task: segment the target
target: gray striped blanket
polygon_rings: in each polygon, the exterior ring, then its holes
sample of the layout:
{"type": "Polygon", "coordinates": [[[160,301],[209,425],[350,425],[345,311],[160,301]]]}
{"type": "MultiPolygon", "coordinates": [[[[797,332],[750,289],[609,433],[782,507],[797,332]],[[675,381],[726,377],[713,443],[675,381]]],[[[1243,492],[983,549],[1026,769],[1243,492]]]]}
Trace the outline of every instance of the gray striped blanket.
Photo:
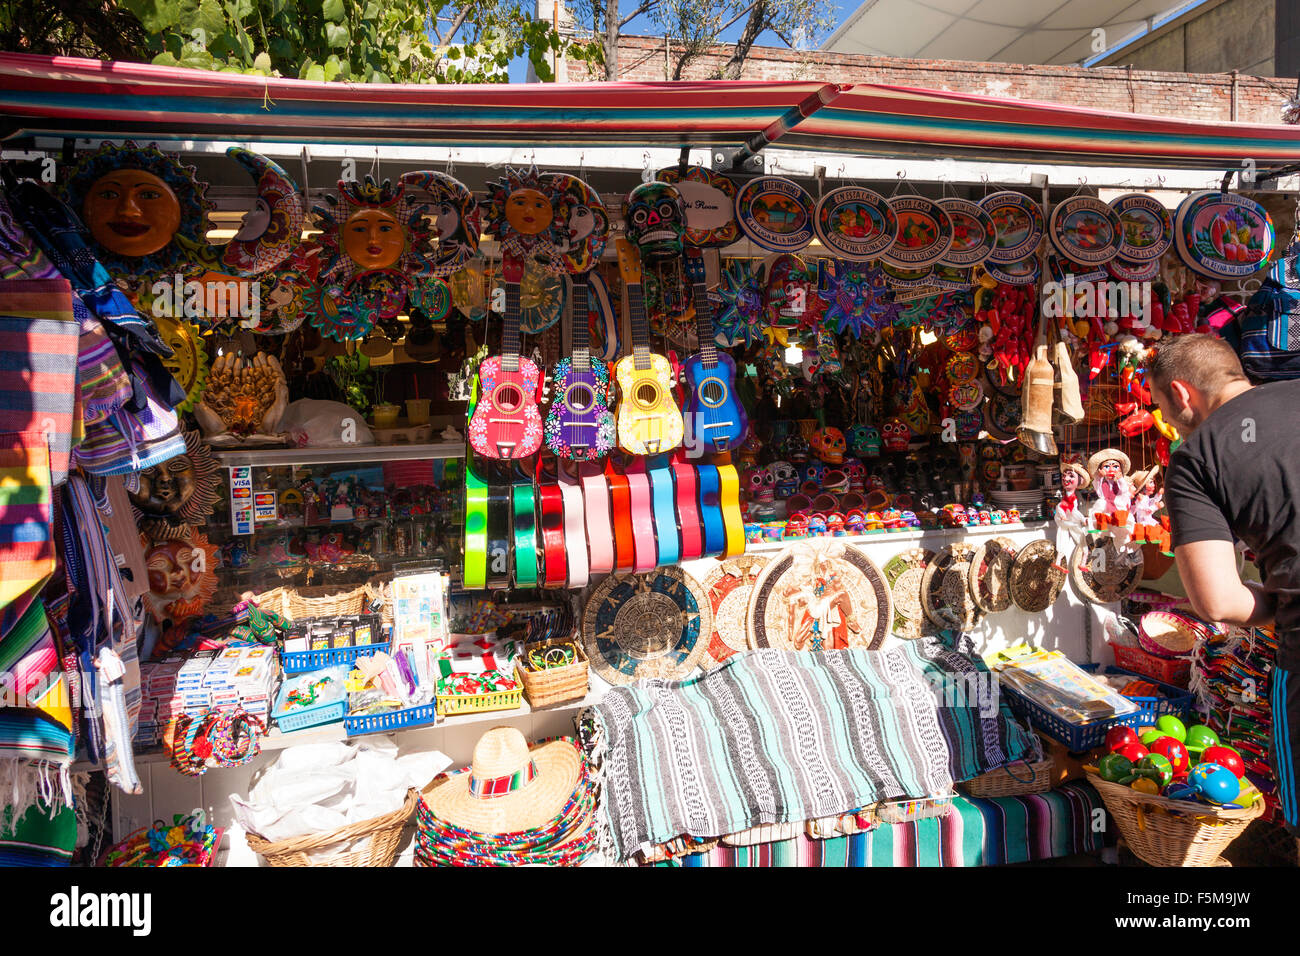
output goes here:
{"type": "Polygon", "coordinates": [[[886,799],[916,799],[949,793],[953,784],[1032,753],[1032,740],[997,697],[997,683],[980,660],[949,649],[936,638],[926,638],[883,651],[847,650],[812,653],[761,649],[736,655],[716,670],[682,681],[651,679],[610,691],[593,709],[591,752],[599,767],[608,825],[618,859],[684,835],[705,839],[734,833],[760,824],[794,822],[846,813],[886,799]]]}

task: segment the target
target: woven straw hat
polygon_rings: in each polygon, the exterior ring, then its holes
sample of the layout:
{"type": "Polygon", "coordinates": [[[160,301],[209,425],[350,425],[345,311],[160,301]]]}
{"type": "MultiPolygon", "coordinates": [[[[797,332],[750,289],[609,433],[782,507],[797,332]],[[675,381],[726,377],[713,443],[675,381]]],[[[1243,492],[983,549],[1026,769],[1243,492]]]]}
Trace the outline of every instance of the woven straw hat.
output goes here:
{"type": "Polygon", "coordinates": [[[1080,489],[1087,488],[1091,483],[1091,475],[1081,464],[1074,462],[1063,463],[1060,469],[1062,473],[1069,471],[1074,473],[1078,476],[1080,489]]]}
{"type": "Polygon", "coordinates": [[[1131,465],[1129,457],[1123,452],[1113,448],[1107,448],[1096,453],[1091,456],[1088,463],[1088,471],[1093,477],[1095,481],[1099,469],[1104,462],[1112,459],[1120,462],[1122,474],[1126,474],[1130,471],[1131,465]]]}
{"type": "Polygon", "coordinates": [[[434,782],[425,792],[424,801],[435,816],[461,829],[490,834],[511,833],[539,828],[557,817],[577,788],[581,773],[581,756],[571,740],[559,739],[530,748],[520,730],[504,726],[491,729],[480,738],[474,749],[471,769],[434,782]]]}
{"type": "Polygon", "coordinates": [[[1156,464],[1147,469],[1138,471],[1129,477],[1137,492],[1141,493],[1147,482],[1157,476],[1160,471],[1160,466],[1156,464]]]}

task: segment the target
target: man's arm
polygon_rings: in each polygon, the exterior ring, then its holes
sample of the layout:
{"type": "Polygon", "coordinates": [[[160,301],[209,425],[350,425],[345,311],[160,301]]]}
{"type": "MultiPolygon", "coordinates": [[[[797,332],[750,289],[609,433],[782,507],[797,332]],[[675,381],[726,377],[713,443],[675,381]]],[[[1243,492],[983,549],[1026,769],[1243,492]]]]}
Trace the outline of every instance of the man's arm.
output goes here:
{"type": "Polygon", "coordinates": [[[1176,546],[1174,550],[1178,572],[1189,599],[1196,613],[1207,620],[1246,626],[1268,626],[1272,624],[1275,611],[1275,601],[1257,584],[1243,584],[1238,573],[1235,549],[1231,542],[1216,540],[1202,540],[1176,546]]]}

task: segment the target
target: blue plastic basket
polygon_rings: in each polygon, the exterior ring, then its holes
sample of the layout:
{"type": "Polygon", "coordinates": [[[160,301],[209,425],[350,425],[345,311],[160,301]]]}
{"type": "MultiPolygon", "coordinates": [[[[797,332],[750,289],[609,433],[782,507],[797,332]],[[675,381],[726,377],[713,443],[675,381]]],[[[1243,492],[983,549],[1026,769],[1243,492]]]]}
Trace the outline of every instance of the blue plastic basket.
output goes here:
{"type": "Polygon", "coordinates": [[[283,712],[290,687],[286,682],[277,696],[273,717],[282,732],[287,733],[336,722],[343,719],[347,714],[348,702],[346,694],[341,699],[283,712]]]}
{"type": "MultiPolygon", "coordinates": [[[[1158,717],[1164,715],[1184,716],[1192,707],[1192,695],[1183,689],[1151,680],[1167,695],[1167,699],[1155,698],[1129,698],[1141,708],[1134,713],[1082,725],[1073,724],[1007,685],[1000,686],[1013,713],[1028,724],[1030,730],[1037,730],[1062,743],[1072,752],[1081,753],[1102,745],[1107,732],[1113,727],[1122,726],[1136,727],[1154,724],[1158,717]]],[[[1119,673],[1145,680],[1149,678],[1116,667],[1108,667],[1104,673],[1119,673]]],[[[1097,665],[1079,665],[1085,670],[1094,671],[1097,665]]]]}
{"type": "Polygon", "coordinates": [[[345,717],[344,724],[346,733],[350,737],[376,733],[386,733],[437,722],[436,701],[424,705],[373,715],[345,717]]]}
{"type": "Polygon", "coordinates": [[[351,647],[308,651],[282,652],[281,665],[285,674],[293,674],[316,670],[340,664],[353,664],[358,657],[370,655],[380,651],[387,652],[390,646],[389,641],[351,647]]]}

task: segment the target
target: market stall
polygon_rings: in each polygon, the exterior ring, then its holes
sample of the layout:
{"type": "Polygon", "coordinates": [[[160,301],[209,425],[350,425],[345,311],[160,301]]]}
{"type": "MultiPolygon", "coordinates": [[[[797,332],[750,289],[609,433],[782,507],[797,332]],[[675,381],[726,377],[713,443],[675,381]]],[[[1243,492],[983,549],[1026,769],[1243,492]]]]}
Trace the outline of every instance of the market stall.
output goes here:
{"type": "MultiPolygon", "coordinates": [[[[530,87],[352,87],[6,54],[0,60],[7,157],[0,236],[6,350],[29,357],[4,385],[23,400],[2,416],[9,470],[0,663],[22,700],[0,710],[0,784],[14,783],[5,848],[38,843],[58,862],[75,848],[49,821],[98,815],[85,863],[119,840],[110,862],[314,863],[336,852],[370,865],[701,861],[984,865],[1096,851],[1108,840],[1085,825],[1105,793],[1082,781],[1084,756],[1113,728],[1193,716],[1188,659],[1215,671],[1229,635],[1155,589],[1172,562],[1159,473],[1179,435],[1153,408],[1143,363],[1164,338],[1234,323],[1282,253],[1276,194],[1230,191],[1222,173],[1242,167],[1273,183],[1300,155],[1291,127],[1220,126],[863,84],[705,83],[530,87]],[[1037,190],[908,178],[908,156],[1203,169],[1206,187],[1177,193],[1042,183],[1037,190]],[[894,181],[772,175],[762,157],[774,145],[815,154],[900,157],[894,181]],[[633,144],[680,150],[676,163],[587,165],[585,150],[633,144]],[[565,169],[518,161],[517,142],[577,150],[565,169]],[[404,149],[474,146],[474,158],[432,166],[404,149]],[[313,144],[362,148],[364,158],[312,159],[313,144]],[[1148,610],[1194,635],[1185,646],[1162,632],[1148,610]],[[998,815],[1033,821],[999,834],[998,815]]],[[[1239,798],[1243,815],[1273,812],[1264,759],[1244,764],[1239,798]]],[[[1206,723],[1227,737],[1230,688],[1212,701],[1206,723]]]]}

